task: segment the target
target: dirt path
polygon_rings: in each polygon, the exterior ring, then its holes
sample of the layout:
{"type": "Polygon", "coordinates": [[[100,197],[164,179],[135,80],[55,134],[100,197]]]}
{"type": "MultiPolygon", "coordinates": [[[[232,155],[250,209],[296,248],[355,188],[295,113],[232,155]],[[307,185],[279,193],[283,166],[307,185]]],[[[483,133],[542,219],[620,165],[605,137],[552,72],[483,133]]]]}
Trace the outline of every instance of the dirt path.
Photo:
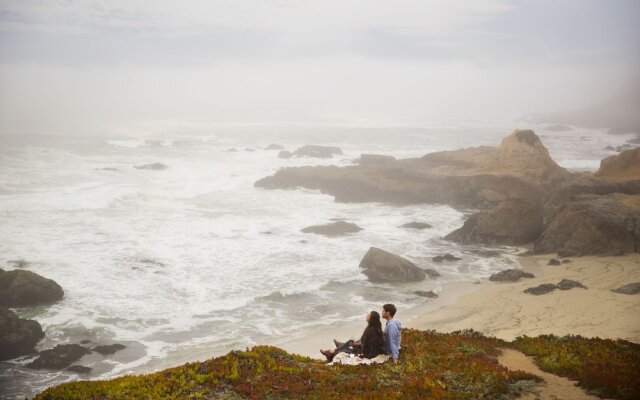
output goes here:
{"type": "Polygon", "coordinates": [[[502,353],[498,358],[499,363],[511,370],[521,370],[541,377],[545,382],[535,387],[537,393],[524,395],[519,399],[531,400],[535,399],[546,400],[581,400],[585,399],[602,400],[595,396],[589,395],[582,389],[578,387],[574,381],[542,371],[534,362],[532,357],[529,357],[518,351],[510,349],[502,349],[502,353]]]}

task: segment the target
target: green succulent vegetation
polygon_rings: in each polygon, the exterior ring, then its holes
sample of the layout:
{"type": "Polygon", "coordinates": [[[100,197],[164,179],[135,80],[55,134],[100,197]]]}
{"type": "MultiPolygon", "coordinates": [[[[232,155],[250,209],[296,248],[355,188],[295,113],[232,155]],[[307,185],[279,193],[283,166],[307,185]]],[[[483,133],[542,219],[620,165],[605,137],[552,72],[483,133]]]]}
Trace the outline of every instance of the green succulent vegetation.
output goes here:
{"type": "MultiPolygon", "coordinates": [[[[540,379],[525,372],[508,370],[496,362],[500,347],[513,346],[517,348],[526,344],[541,351],[547,347],[522,338],[511,344],[470,331],[447,334],[407,329],[403,331],[403,349],[400,363],[396,365],[389,363],[365,366],[327,365],[320,361],[288,353],[276,347],[259,346],[243,351],[233,351],[226,355],[202,362],[191,363],[147,375],[126,376],[106,381],[84,381],[64,384],[49,389],[38,395],[36,399],[235,399],[290,399],[309,398],[313,399],[336,398],[372,399],[421,398],[446,399],[498,399],[512,397],[524,381],[535,381],[540,379]]],[[[638,349],[625,342],[617,342],[616,352],[621,354],[612,368],[628,371],[634,368],[628,361],[637,361],[638,349]]],[[[588,348],[576,346],[578,353],[588,348]]],[[[630,379],[633,373],[628,373],[630,379]]]]}
{"type": "Polygon", "coordinates": [[[518,338],[510,345],[526,354],[534,357],[538,365],[542,370],[578,381],[580,386],[597,395],[608,398],[627,399],[640,399],[640,344],[633,343],[623,340],[613,340],[569,335],[564,337],[559,337],[552,335],[543,335],[533,338],[525,336],[518,338]]]}

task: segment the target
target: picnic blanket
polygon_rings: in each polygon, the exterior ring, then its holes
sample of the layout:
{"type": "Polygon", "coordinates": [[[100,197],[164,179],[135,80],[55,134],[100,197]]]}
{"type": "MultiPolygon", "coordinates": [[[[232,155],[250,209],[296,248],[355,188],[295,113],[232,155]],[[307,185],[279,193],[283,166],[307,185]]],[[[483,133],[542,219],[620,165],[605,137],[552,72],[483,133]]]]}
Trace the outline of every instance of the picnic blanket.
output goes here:
{"type": "Polygon", "coordinates": [[[328,365],[340,364],[347,365],[366,365],[378,363],[383,363],[390,359],[390,356],[382,354],[372,359],[364,358],[350,354],[342,352],[338,353],[328,365]]]}

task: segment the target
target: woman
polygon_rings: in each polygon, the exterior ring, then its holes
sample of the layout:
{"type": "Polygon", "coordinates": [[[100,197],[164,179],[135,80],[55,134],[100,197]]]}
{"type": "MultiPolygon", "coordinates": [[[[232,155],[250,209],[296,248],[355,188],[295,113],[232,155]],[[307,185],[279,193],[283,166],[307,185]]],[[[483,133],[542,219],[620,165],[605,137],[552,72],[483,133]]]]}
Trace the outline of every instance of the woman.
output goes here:
{"type": "Polygon", "coordinates": [[[373,358],[383,353],[383,335],[381,322],[379,313],[375,311],[371,311],[366,317],[368,324],[364,331],[360,340],[356,341],[350,340],[346,342],[342,343],[335,341],[336,349],[332,350],[319,350],[326,357],[328,361],[332,361],[333,357],[340,352],[344,352],[357,354],[364,358],[373,358]]]}

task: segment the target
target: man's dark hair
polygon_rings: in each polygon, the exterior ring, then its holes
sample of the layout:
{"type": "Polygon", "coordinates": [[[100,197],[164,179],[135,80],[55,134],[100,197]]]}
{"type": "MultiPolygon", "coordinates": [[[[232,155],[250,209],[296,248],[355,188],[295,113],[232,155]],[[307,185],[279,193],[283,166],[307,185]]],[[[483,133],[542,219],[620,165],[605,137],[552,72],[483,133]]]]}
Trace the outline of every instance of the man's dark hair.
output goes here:
{"type": "Polygon", "coordinates": [[[384,311],[388,312],[391,316],[392,317],[394,317],[396,312],[396,308],[394,304],[384,304],[383,307],[384,311]]]}

